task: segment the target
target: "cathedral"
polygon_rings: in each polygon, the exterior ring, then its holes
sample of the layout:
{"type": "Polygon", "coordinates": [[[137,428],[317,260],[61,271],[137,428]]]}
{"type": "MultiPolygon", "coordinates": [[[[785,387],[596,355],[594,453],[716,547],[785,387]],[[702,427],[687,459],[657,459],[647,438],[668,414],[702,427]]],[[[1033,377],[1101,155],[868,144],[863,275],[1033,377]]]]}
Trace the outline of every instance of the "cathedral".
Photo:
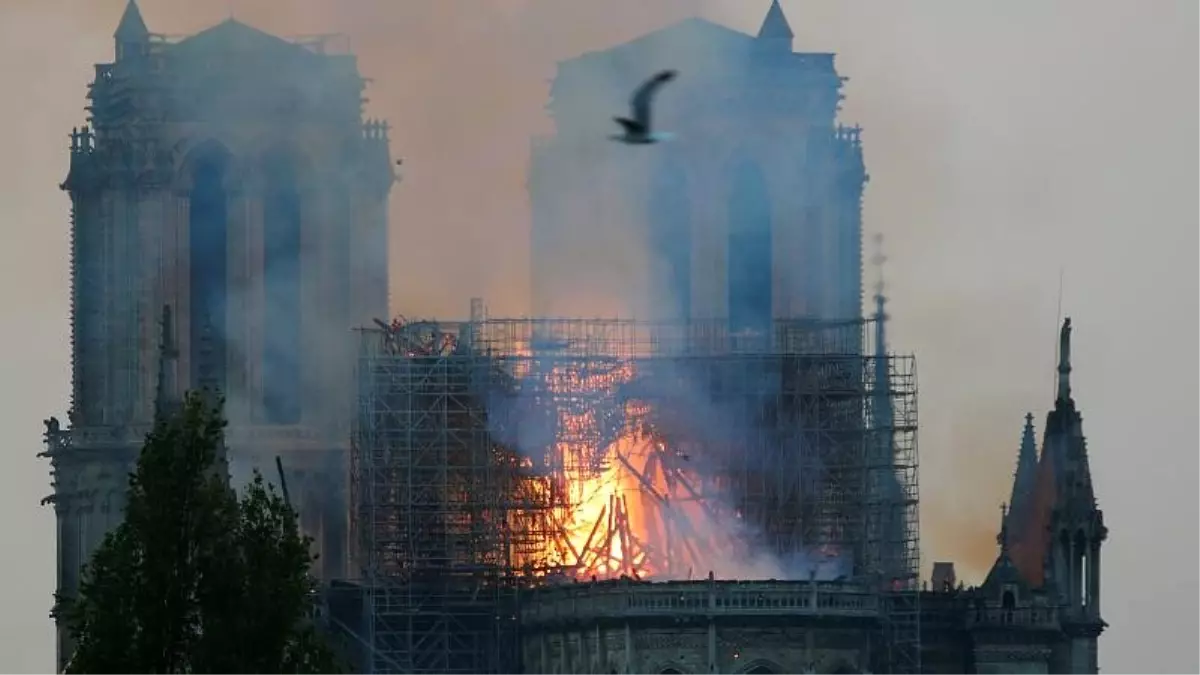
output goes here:
{"type": "MultiPolygon", "coordinates": [[[[70,170],[61,187],[70,196],[72,393],[68,424],[46,420],[46,454],[52,462],[59,593],[76,592],[81,569],[107,532],[120,522],[128,473],[153,422],[158,396],[207,387],[225,394],[230,472],[235,485],[256,468],[271,476],[278,457],[305,533],[312,536],[328,598],[325,614],[336,617],[355,663],[376,663],[362,654],[367,589],[355,585],[348,486],[356,340],[349,330],[388,315],[388,197],[395,180],[386,124],[362,118],[364,81],[354,57],[321,40],[288,42],[231,19],[184,39],[170,39],[150,32],[134,0],[130,0],[115,32],[113,62],[98,64],[87,94],[88,121],[70,134],[70,170]]],[[[756,35],[746,35],[696,18],[560,65],[553,92],[557,136],[534,142],[531,176],[535,311],[542,315],[573,313],[567,289],[583,280],[605,301],[643,309],[654,318],[727,320],[729,333],[754,332],[783,317],[857,321],[862,312],[861,197],[866,178],[859,130],[837,125],[841,82],[830,54],[793,52],[791,27],[775,1],[756,35]],[[583,138],[602,131],[588,112],[623,99],[640,77],[668,64],[666,53],[702,67],[683,70],[679,90],[662,96],[661,124],[684,138],[706,139],[641,155],[633,172],[618,170],[609,144],[589,156],[583,138]],[[632,240],[651,253],[618,276],[582,263],[566,268],[556,251],[625,245],[632,240]]],[[[999,531],[996,563],[979,587],[958,584],[952,564],[938,561],[912,612],[920,618],[913,659],[900,666],[875,637],[890,630],[872,603],[893,601],[852,581],[709,581],[576,584],[525,591],[512,614],[522,622],[520,649],[498,672],[860,672],[1097,673],[1097,641],[1102,631],[1100,557],[1107,533],[1093,488],[1081,416],[1071,390],[1071,322],[1060,331],[1057,393],[1038,447],[1033,415],[1027,416],[1012,491],[999,531]]],[[[59,669],[71,651],[70,636],[59,630],[59,669]]],[[[877,294],[878,341],[883,349],[883,297],[877,294]]]]}

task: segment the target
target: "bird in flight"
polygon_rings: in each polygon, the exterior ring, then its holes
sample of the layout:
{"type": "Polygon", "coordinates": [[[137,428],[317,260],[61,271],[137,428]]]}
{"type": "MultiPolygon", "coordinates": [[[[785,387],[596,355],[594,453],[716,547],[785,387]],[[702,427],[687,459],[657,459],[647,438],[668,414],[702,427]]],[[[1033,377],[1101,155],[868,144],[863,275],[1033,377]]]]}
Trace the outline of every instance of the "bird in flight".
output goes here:
{"type": "Polygon", "coordinates": [[[669,138],[669,134],[655,133],[652,129],[651,102],[658,90],[665,84],[676,78],[677,72],[673,70],[663,70],[645,82],[635,91],[631,100],[631,118],[615,117],[614,120],[622,127],[623,133],[619,135],[612,135],[612,139],[628,144],[635,145],[652,144],[669,138]]]}

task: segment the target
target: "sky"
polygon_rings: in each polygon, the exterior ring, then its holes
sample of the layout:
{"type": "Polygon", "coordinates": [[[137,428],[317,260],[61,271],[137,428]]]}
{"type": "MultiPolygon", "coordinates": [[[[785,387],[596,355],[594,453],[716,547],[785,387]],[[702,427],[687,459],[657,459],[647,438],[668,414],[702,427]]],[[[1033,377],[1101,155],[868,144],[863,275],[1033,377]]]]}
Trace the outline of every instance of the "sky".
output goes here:
{"type": "MultiPolygon", "coordinates": [[[[1103,552],[1103,604],[1109,628],[1101,640],[1101,668],[1111,672],[1197,672],[1200,662],[1192,635],[1200,634],[1197,542],[1198,266],[1197,3],[1180,0],[895,0],[783,0],[800,51],[836,52],[839,72],[848,78],[842,120],[862,125],[868,172],[864,228],[884,235],[892,346],[917,356],[920,379],[923,562],[954,559],[967,582],[980,582],[995,556],[1000,504],[1008,495],[1025,413],[1032,410],[1041,424],[1052,399],[1054,350],[1060,312],[1073,318],[1074,395],[1083,412],[1096,491],[1111,534],[1103,552]]],[[[392,311],[409,314],[465,316],[469,296],[484,296],[493,315],[524,314],[528,303],[528,201],[525,188],[529,138],[552,130],[543,108],[555,61],[616,44],[695,13],[743,31],[756,30],[768,0],[404,0],[141,0],[152,32],[193,33],[230,15],[279,35],[344,32],[371,82],[368,111],[393,123],[393,153],[404,158],[404,180],[392,191],[392,311]]],[[[0,301],[8,328],[0,337],[3,451],[0,455],[0,532],[20,553],[0,555],[0,577],[9,581],[0,608],[0,671],[49,672],[54,664],[53,630],[48,615],[55,576],[54,513],[38,501],[49,493],[48,463],[38,458],[42,418],[65,415],[68,399],[68,200],[56,187],[66,174],[69,128],[81,123],[92,64],[112,60],[112,32],[125,0],[4,0],[0,9],[0,86],[6,93],[0,124],[8,133],[0,160],[0,301]]]]}

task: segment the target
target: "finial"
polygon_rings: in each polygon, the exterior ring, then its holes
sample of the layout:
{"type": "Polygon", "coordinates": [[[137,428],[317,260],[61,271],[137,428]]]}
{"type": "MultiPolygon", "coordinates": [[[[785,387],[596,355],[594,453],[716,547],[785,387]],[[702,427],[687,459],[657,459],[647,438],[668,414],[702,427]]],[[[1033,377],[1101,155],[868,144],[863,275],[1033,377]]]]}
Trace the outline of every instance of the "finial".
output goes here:
{"type": "Polygon", "coordinates": [[[1001,553],[1007,553],[1008,549],[1008,528],[1007,521],[1008,511],[1007,504],[1002,503],[1000,506],[1001,514],[1001,526],[997,541],[1001,548],[1001,553]]]}
{"type": "Polygon", "coordinates": [[[1070,317],[1065,317],[1060,331],[1058,372],[1057,385],[1057,400],[1066,401],[1070,400],[1071,394],[1069,377],[1071,372],[1070,357],[1070,347],[1071,321],[1070,317]]]}

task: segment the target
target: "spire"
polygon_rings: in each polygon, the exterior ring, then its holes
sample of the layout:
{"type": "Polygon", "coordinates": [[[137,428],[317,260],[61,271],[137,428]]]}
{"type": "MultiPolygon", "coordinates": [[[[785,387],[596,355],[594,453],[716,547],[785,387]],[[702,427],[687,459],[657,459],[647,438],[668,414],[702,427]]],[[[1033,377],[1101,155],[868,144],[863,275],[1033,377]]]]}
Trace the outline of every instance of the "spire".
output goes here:
{"type": "Polygon", "coordinates": [[[873,236],[876,248],[876,252],[871,259],[872,264],[876,267],[878,275],[874,298],[876,305],[875,318],[877,322],[877,350],[884,348],[885,338],[883,331],[883,326],[887,318],[884,307],[887,299],[884,294],[885,286],[883,272],[883,266],[887,259],[883,252],[883,236],[880,232],[873,236]]]}
{"type": "Polygon", "coordinates": [[[118,26],[114,34],[116,60],[121,61],[133,57],[144,55],[147,51],[150,35],[137,4],[135,0],[129,0],[118,26]]]}
{"type": "Polygon", "coordinates": [[[149,37],[149,31],[144,21],[136,0],[129,0],[113,37],[119,42],[140,42],[149,37]]]}
{"type": "Polygon", "coordinates": [[[1071,372],[1070,357],[1071,318],[1067,317],[1064,321],[1060,332],[1059,355],[1057,386],[1057,400],[1064,402],[1071,401],[1071,394],[1069,377],[1071,372]]]}
{"type": "Polygon", "coordinates": [[[1008,522],[1011,511],[1003,502],[1000,507],[1001,513],[1001,526],[997,541],[1000,547],[1000,556],[1007,556],[1008,552],[1009,538],[1009,531],[1008,522]]]}
{"type": "Polygon", "coordinates": [[[1025,415],[1025,424],[1009,503],[1007,525],[1017,530],[1018,536],[1035,488],[1038,461],[1035,429],[1033,423],[1034,417],[1032,413],[1025,415]]]}
{"type": "Polygon", "coordinates": [[[883,234],[875,234],[876,252],[871,261],[878,269],[878,279],[874,298],[876,305],[874,316],[875,334],[874,371],[876,393],[874,406],[878,424],[892,425],[893,412],[891,402],[888,373],[886,326],[888,317],[885,311],[886,298],[884,294],[883,265],[886,259],[882,252],[883,234]]]}
{"type": "Polygon", "coordinates": [[[773,0],[757,35],[758,39],[765,40],[787,46],[790,52],[794,35],[778,0],[773,0]]]}
{"type": "Polygon", "coordinates": [[[1009,533],[1007,523],[1011,511],[1003,503],[1001,507],[1001,526],[997,541],[1000,551],[993,565],[981,587],[987,594],[997,593],[997,600],[1003,598],[998,594],[1010,587],[1016,587],[1018,598],[1028,587],[1028,583],[1011,557],[1009,547],[1009,533]]]}

